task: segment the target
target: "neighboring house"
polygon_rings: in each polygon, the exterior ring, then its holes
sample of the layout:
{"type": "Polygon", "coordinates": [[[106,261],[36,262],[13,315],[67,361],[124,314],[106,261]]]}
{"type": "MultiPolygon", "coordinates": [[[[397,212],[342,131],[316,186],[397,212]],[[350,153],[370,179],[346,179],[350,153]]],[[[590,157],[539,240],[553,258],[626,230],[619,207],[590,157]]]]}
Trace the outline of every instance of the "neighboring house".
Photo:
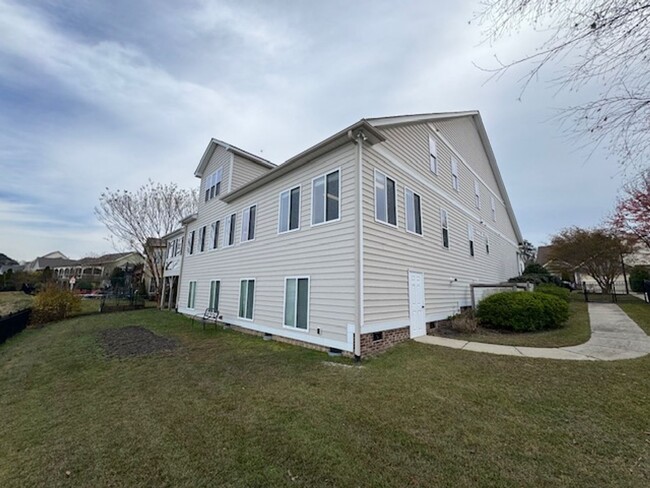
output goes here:
{"type": "Polygon", "coordinates": [[[163,272],[163,284],[160,304],[161,308],[166,308],[171,309],[177,306],[179,283],[181,273],[183,258],[183,243],[184,229],[180,228],[162,238],[166,244],[165,262],[163,272]]]}
{"type": "MultiPolygon", "coordinates": [[[[69,281],[72,276],[78,281],[86,281],[98,284],[101,288],[110,285],[110,278],[112,273],[115,268],[123,268],[128,265],[134,265],[144,264],[144,259],[139,253],[133,252],[126,252],[124,253],[112,253],[97,257],[88,257],[77,260],[68,260],[57,265],[50,266],[56,279],[60,281],[69,281]]],[[[145,279],[148,281],[145,272],[145,279]]]]}
{"type": "Polygon", "coordinates": [[[471,304],[470,283],[500,283],[518,274],[521,261],[517,250],[522,238],[479,112],[475,111],[363,119],[277,166],[220,140],[211,140],[194,174],[202,180],[198,214],[184,220],[182,232],[168,236],[167,242],[185,242],[180,263],[177,309],[184,314],[201,316],[207,307],[218,309],[225,322],[249,330],[360,356],[427,333],[427,323],[442,320],[471,304]]]}
{"type": "Polygon", "coordinates": [[[62,266],[69,262],[73,262],[68,257],[59,251],[54,251],[40,257],[38,257],[33,261],[26,263],[23,270],[27,272],[35,272],[44,269],[49,266],[51,270],[55,267],[62,266]]]}

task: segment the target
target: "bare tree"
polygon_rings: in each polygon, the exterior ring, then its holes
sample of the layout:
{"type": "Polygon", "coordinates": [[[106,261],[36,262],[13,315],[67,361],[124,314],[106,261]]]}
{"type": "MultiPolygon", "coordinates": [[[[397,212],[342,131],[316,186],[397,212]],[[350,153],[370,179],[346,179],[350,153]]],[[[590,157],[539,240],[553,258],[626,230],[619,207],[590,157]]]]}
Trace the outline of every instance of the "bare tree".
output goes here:
{"type": "Polygon", "coordinates": [[[196,189],[190,190],[181,189],[175,183],[163,184],[150,181],[134,192],[107,189],[100,196],[99,206],[94,209],[97,217],[108,229],[117,243],[144,256],[148,268],[151,272],[158,294],[161,290],[164,261],[156,258],[155,251],[146,245],[148,238],[160,238],[178,228],[181,219],[195,212],[197,208],[198,196],[196,189]]]}
{"type": "Polygon", "coordinates": [[[562,63],[559,73],[553,79],[560,89],[576,91],[588,85],[598,90],[598,96],[580,105],[567,107],[561,111],[561,117],[572,122],[576,134],[589,137],[595,144],[594,149],[603,143],[618,158],[623,168],[643,165],[650,155],[650,77],[648,73],[650,46],[650,0],[483,0],[477,19],[484,28],[484,36],[490,43],[527,27],[548,34],[546,40],[533,52],[505,62],[496,57],[497,67],[485,68],[498,78],[515,66],[524,66],[527,72],[522,80],[522,94],[532,80],[536,79],[544,68],[562,63]]]}
{"type": "Polygon", "coordinates": [[[629,251],[629,245],[607,229],[584,229],[576,227],[563,229],[560,233],[552,237],[551,244],[550,258],[555,261],[563,271],[572,272],[578,271],[583,272],[594,278],[605,294],[610,292],[616,279],[622,273],[621,262],[621,256],[629,251]]]}

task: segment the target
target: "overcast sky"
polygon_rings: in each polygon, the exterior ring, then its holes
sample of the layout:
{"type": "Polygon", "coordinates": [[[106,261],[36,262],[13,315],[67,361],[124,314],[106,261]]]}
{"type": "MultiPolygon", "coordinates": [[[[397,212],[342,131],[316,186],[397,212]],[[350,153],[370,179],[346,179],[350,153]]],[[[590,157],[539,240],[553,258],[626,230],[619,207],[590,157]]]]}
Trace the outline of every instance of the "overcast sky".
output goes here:
{"type": "Polygon", "coordinates": [[[470,23],[479,1],[313,1],[115,1],[58,0],[36,2],[0,0],[0,252],[24,261],[57,249],[73,258],[112,251],[107,232],[92,214],[102,188],[135,189],[149,179],[188,187],[200,184],[192,174],[211,136],[224,140],[279,163],[363,117],[476,109],[481,112],[524,237],[539,245],[565,225],[596,225],[613,206],[620,180],[616,163],[600,150],[591,155],[553,119],[554,109],[575,102],[576,93],[559,93],[543,79],[530,87],[520,102],[517,72],[491,82],[473,63],[490,66],[495,52],[504,60],[533,49],[536,39],[528,32],[491,46],[481,43],[481,28],[470,23]]]}

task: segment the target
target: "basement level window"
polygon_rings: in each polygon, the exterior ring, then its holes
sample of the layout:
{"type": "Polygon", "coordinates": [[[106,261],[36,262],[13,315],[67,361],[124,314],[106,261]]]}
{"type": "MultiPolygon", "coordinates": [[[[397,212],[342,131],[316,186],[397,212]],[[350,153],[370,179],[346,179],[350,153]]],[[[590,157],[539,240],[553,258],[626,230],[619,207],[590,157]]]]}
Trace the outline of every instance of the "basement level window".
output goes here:
{"type": "Polygon", "coordinates": [[[373,342],[383,340],[383,332],[375,332],[372,334],[373,342]]]}

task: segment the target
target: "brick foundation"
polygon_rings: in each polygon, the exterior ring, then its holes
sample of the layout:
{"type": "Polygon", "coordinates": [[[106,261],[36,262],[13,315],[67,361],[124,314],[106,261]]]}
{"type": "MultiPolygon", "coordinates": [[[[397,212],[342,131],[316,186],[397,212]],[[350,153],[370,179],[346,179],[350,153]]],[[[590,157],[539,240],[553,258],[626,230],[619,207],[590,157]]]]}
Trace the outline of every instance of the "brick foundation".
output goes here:
{"type": "Polygon", "coordinates": [[[397,328],[399,329],[386,330],[375,334],[371,333],[361,335],[361,355],[362,357],[377,355],[402,342],[410,339],[410,327],[397,328]]]}

